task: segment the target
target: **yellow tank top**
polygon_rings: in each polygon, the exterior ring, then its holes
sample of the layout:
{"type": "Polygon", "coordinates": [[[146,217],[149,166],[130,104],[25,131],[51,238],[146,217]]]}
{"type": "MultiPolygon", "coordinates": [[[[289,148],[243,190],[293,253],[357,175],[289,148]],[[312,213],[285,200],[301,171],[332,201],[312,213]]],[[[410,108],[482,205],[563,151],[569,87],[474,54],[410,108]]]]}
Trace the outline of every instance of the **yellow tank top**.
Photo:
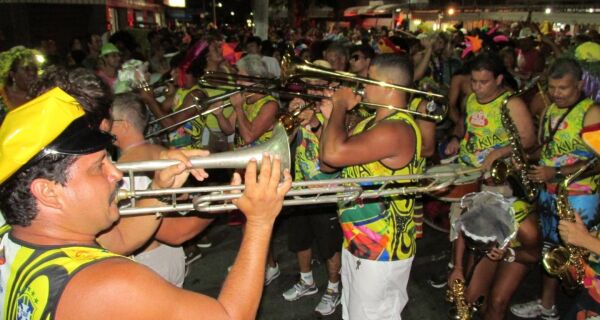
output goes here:
{"type": "MultiPolygon", "coordinates": [[[[277,99],[270,95],[266,95],[253,103],[249,104],[244,101],[242,108],[247,117],[249,121],[253,121],[258,115],[260,111],[264,105],[271,101],[277,102],[277,99]]],[[[239,148],[250,145],[257,145],[269,140],[272,134],[272,130],[269,130],[264,133],[257,139],[253,142],[249,144],[244,141],[240,134],[236,134],[236,148],[239,148]]]]}
{"type": "Polygon", "coordinates": [[[2,319],[24,319],[39,320],[54,319],[60,297],[65,287],[75,274],[84,268],[100,261],[111,258],[126,258],[98,247],[76,246],[57,247],[53,246],[36,246],[12,238],[9,232],[10,228],[5,225],[0,230],[0,310],[2,310],[2,319]]]}
{"type": "MultiPolygon", "coordinates": [[[[560,124],[552,138],[552,140],[543,146],[541,154],[540,163],[546,166],[556,167],[574,164],[579,161],[585,161],[591,159],[595,156],[594,152],[584,143],[580,135],[583,126],[585,114],[594,103],[592,99],[584,99],[576,104],[573,109],[560,124]]],[[[547,111],[542,120],[543,130],[543,141],[547,140],[551,132],[558,124],[558,122],[568,110],[568,108],[559,108],[553,103],[547,111]]],[[[591,194],[597,192],[599,175],[595,175],[574,182],[569,185],[569,192],[581,194],[591,194]]],[[[556,183],[548,183],[548,191],[553,192],[556,188],[556,183]]]]}
{"type": "MultiPolygon", "coordinates": [[[[414,256],[416,248],[415,241],[415,224],[413,220],[413,215],[415,202],[414,197],[406,196],[393,196],[377,199],[339,204],[339,217],[344,237],[344,247],[357,257],[370,260],[385,261],[403,260],[414,256]]],[[[412,161],[404,167],[399,169],[391,169],[379,161],[346,167],[342,172],[342,178],[351,178],[416,174],[422,173],[424,168],[420,153],[421,147],[421,133],[413,119],[408,115],[396,112],[385,119],[401,121],[411,126],[415,132],[416,142],[416,147],[412,161]]],[[[368,130],[373,126],[374,115],[362,121],[353,129],[352,136],[368,130]]],[[[372,184],[362,184],[366,188],[371,186],[376,187],[372,184]]],[[[411,181],[397,181],[402,184],[411,181]]]]}
{"type": "Polygon", "coordinates": [[[474,92],[469,96],[466,104],[465,135],[460,143],[459,160],[466,165],[478,168],[490,152],[508,145],[509,141],[508,133],[502,124],[501,119],[501,112],[502,102],[510,94],[508,91],[501,94],[490,102],[483,104],[479,103],[474,92]]]}
{"type": "MultiPolygon", "coordinates": [[[[184,149],[201,148],[201,139],[204,127],[205,127],[204,121],[202,117],[199,117],[193,120],[188,121],[168,134],[170,145],[175,148],[180,149],[180,148],[184,149]]],[[[195,85],[188,89],[178,88],[175,94],[173,111],[178,111],[183,107],[183,103],[188,94],[195,90],[203,91],[203,89],[197,85],[195,85]]]]}
{"type": "MultiPolygon", "coordinates": [[[[219,127],[217,118],[213,114],[209,114],[203,117],[204,123],[206,127],[213,131],[221,131],[220,127],[219,127]]],[[[206,93],[208,97],[212,97],[223,94],[231,89],[223,87],[223,89],[219,89],[205,88],[203,89],[206,93]]],[[[223,109],[223,114],[227,119],[233,112],[233,108],[230,106],[223,109]]],[[[229,100],[225,101],[226,102],[229,100]]]]}

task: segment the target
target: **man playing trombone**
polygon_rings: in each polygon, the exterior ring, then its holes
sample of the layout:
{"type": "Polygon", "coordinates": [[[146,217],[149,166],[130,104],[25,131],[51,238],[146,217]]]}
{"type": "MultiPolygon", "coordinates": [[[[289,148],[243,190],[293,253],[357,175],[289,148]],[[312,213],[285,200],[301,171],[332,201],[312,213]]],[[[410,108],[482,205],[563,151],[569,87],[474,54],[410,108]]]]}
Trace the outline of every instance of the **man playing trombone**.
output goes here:
{"type": "MultiPolygon", "coordinates": [[[[402,311],[408,300],[406,288],[415,251],[415,228],[413,220],[414,196],[395,196],[388,198],[340,205],[338,213],[344,236],[342,255],[342,302],[344,319],[400,319],[402,311]]],[[[331,167],[342,168],[342,177],[347,178],[417,174],[423,171],[421,156],[421,133],[411,116],[397,110],[385,108],[377,109],[376,114],[362,121],[350,132],[346,131],[345,123],[346,113],[358,104],[362,98],[347,88],[341,88],[333,94],[333,107],[329,120],[321,138],[321,161],[331,167]]],[[[410,87],[413,72],[409,61],[395,54],[382,54],[372,61],[368,74],[371,79],[410,87]]],[[[407,96],[405,92],[382,86],[367,84],[365,88],[365,99],[369,102],[390,105],[400,108],[407,108],[407,96]]]]}
{"type": "MultiPolygon", "coordinates": [[[[274,221],[282,205],[283,198],[292,183],[288,172],[284,173],[284,182],[280,185],[280,162],[276,157],[272,166],[269,156],[263,157],[258,180],[256,161],[251,161],[247,168],[244,195],[234,202],[247,216],[247,227],[237,259],[218,299],[212,298],[180,289],[166,282],[149,269],[99,247],[95,235],[111,226],[119,217],[116,199],[118,183],[122,175],[110,161],[105,149],[113,141],[111,136],[90,126],[79,103],[59,89],[54,89],[8,114],[0,129],[0,206],[8,224],[0,229],[2,253],[0,298],[4,318],[57,319],[134,319],[183,319],[207,317],[233,319],[255,318],[263,286],[264,263],[274,221]]],[[[185,157],[180,157],[180,163],[160,171],[150,187],[179,187],[190,172],[200,174],[185,157]]],[[[240,183],[240,177],[236,175],[233,181],[240,183]]]]}

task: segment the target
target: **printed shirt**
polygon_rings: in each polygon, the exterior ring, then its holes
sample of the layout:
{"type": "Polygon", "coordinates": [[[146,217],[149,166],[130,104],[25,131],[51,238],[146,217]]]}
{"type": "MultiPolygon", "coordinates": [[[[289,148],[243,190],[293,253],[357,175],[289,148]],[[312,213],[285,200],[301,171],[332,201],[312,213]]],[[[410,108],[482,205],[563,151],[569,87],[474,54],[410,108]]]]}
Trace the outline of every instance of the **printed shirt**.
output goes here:
{"type": "MultiPolygon", "coordinates": [[[[316,134],[310,130],[300,126],[298,142],[295,153],[295,174],[294,176],[296,181],[298,181],[332,179],[339,177],[339,172],[331,173],[325,173],[320,170],[319,147],[319,140],[316,134]]],[[[318,116],[320,123],[324,120],[319,114],[318,116]]]]}
{"type": "MultiPolygon", "coordinates": [[[[251,104],[244,102],[242,109],[249,121],[253,121],[257,117],[261,110],[264,105],[271,101],[277,102],[276,98],[272,96],[266,95],[258,100],[251,104]]],[[[243,139],[240,134],[236,133],[236,140],[235,144],[236,148],[239,148],[247,146],[253,146],[258,145],[267,141],[272,135],[272,129],[268,130],[252,143],[246,143],[243,139]]]]}
{"type": "MultiPolygon", "coordinates": [[[[586,112],[595,103],[590,99],[584,99],[575,105],[572,110],[560,124],[551,141],[544,145],[541,152],[540,165],[555,167],[571,165],[579,161],[584,161],[591,159],[595,156],[593,151],[587,147],[580,136],[583,125],[586,112]]],[[[543,136],[542,141],[547,140],[551,131],[556,127],[558,122],[567,111],[568,113],[569,108],[559,108],[553,103],[547,111],[542,120],[543,130],[543,136]]],[[[597,192],[599,174],[570,183],[568,190],[572,194],[589,194],[597,192]]],[[[549,192],[555,192],[556,188],[556,183],[550,183],[546,185],[549,192]]]]}
{"type": "Polygon", "coordinates": [[[466,104],[465,135],[460,143],[459,161],[469,166],[475,167],[479,167],[483,162],[490,152],[508,145],[509,141],[509,136],[502,123],[501,118],[502,101],[511,93],[504,92],[490,102],[483,104],[479,103],[474,92],[469,96],[466,104]]]}
{"type": "MultiPolygon", "coordinates": [[[[180,149],[190,149],[196,147],[195,143],[201,143],[201,137],[204,127],[203,121],[201,120],[196,121],[197,119],[201,119],[201,117],[191,121],[188,121],[174,130],[170,132],[168,136],[170,145],[175,148],[180,149]]],[[[177,111],[183,107],[184,100],[191,91],[198,90],[202,90],[197,84],[188,89],[178,88],[175,94],[173,112],[177,111]]]]}
{"type": "Polygon", "coordinates": [[[110,258],[122,257],[99,247],[81,246],[38,246],[26,243],[12,238],[10,234],[10,228],[7,224],[0,228],[0,301],[1,319],[19,319],[42,320],[55,318],[56,309],[61,295],[64,289],[75,274],[82,269],[94,263],[110,258]]]}
{"type": "MultiPolygon", "coordinates": [[[[600,256],[592,252],[588,257],[587,262],[584,267],[584,274],[583,285],[592,299],[598,303],[600,303],[600,256]]],[[[600,238],[600,230],[596,228],[597,229],[590,232],[597,238],[600,238]]]]}
{"type": "MultiPolygon", "coordinates": [[[[404,196],[388,196],[383,198],[364,201],[357,201],[350,203],[340,203],[338,212],[342,230],[344,235],[344,248],[350,251],[354,256],[364,259],[380,261],[391,261],[407,259],[414,256],[416,248],[415,241],[415,224],[413,220],[414,207],[415,203],[414,197],[404,196]]],[[[420,153],[421,147],[421,134],[412,117],[400,112],[396,112],[385,119],[401,121],[411,126],[415,132],[416,144],[412,161],[404,167],[399,169],[390,169],[379,161],[346,167],[342,172],[342,178],[351,178],[398,175],[403,174],[421,174],[424,168],[420,153]]],[[[373,124],[367,127],[374,119],[374,115],[360,122],[353,131],[352,136],[373,128],[373,124]]],[[[370,186],[377,187],[372,184],[362,184],[366,188],[370,186]]],[[[397,181],[401,183],[407,183],[411,181],[397,181]]]]}

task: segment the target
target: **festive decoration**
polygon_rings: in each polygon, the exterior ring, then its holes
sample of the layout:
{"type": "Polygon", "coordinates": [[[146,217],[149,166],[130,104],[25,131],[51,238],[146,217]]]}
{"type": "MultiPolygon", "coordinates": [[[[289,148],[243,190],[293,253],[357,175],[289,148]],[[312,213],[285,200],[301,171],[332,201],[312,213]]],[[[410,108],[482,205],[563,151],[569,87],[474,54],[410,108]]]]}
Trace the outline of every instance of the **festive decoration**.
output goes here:
{"type": "Polygon", "coordinates": [[[476,53],[480,51],[481,50],[483,41],[478,37],[480,36],[466,36],[465,46],[466,46],[461,55],[461,58],[465,58],[469,53],[476,53]]]}
{"type": "Polygon", "coordinates": [[[597,103],[600,103],[600,45],[592,42],[586,42],[569,51],[564,56],[575,59],[578,61],[583,71],[582,81],[583,79],[583,90],[586,96],[592,99],[597,103]]]}
{"type": "Polygon", "coordinates": [[[178,79],[180,85],[183,85],[186,73],[189,68],[195,59],[208,47],[208,43],[205,41],[197,41],[189,50],[188,48],[186,55],[183,60],[179,66],[180,70],[181,70],[180,75],[180,79],[178,79]]]}
{"type": "Polygon", "coordinates": [[[117,80],[114,85],[113,89],[116,94],[133,91],[132,90],[141,86],[141,84],[148,80],[149,76],[148,71],[148,63],[138,60],[132,59],[127,61],[123,64],[118,72],[117,80]]]}
{"type": "Polygon", "coordinates": [[[385,37],[379,39],[378,44],[379,52],[382,53],[401,53],[403,52],[402,48],[401,48],[392,42],[389,38],[385,37]]]}

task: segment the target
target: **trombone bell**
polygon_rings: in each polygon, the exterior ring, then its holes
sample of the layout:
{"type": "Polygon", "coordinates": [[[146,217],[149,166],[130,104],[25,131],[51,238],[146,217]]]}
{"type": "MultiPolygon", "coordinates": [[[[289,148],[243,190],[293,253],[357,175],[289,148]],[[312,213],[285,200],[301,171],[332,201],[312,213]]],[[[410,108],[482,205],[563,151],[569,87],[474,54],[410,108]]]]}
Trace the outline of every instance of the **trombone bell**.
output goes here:
{"type": "MultiPolygon", "coordinates": [[[[290,169],[291,163],[290,150],[288,138],[286,131],[282,125],[277,123],[273,130],[273,134],[270,140],[260,145],[238,150],[212,154],[206,157],[200,157],[190,158],[193,167],[206,169],[223,168],[241,169],[246,167],[248,163],[251,159],[255,159],[260,167],[263,153],[268,153],[272,155],[279,155],[281,162],[281,170],[290,169]]],[[[117,169],[126,173],[155,171],[160,170],[179,163],[179,160],[153,160],[147,161],[120,163],[116,164],[117,169]]]]}

